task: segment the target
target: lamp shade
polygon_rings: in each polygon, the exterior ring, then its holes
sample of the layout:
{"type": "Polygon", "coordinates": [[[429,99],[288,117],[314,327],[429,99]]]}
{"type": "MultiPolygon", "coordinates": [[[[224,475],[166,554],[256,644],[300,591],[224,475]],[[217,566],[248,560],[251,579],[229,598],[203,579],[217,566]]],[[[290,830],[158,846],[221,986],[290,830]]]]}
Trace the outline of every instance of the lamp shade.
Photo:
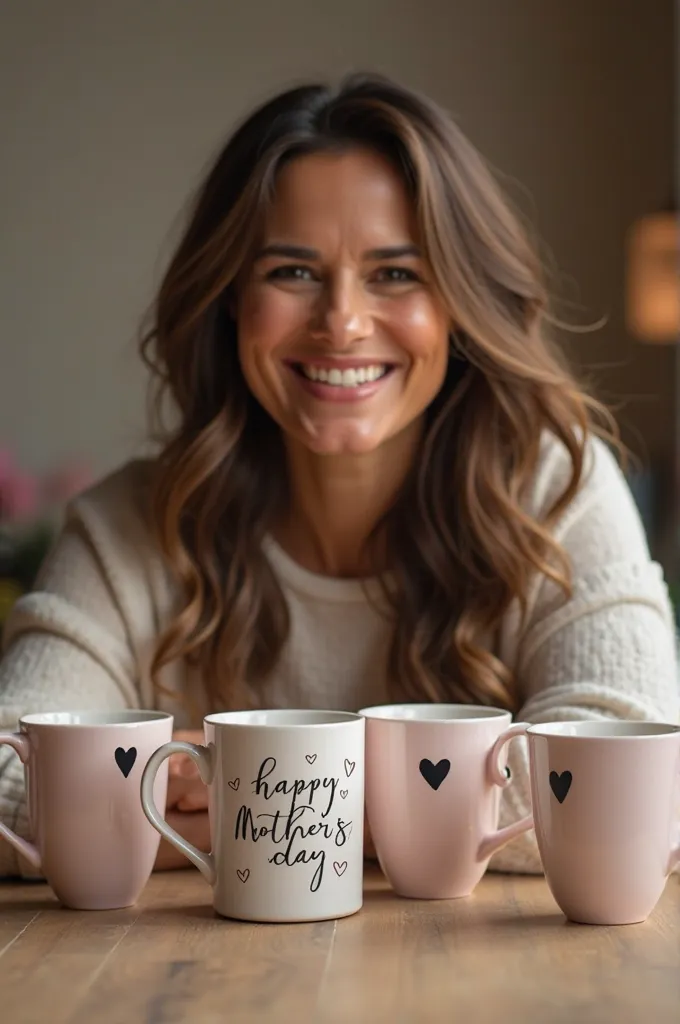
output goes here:
{"type": "Polygon", "coordinates": [[[678,215],[674,211],[649,215],[637,222],[631,229],[628,240],[627,322],[631,333],[641,340],[652,343],[671,343],[677,341],[680,334],[680,237],[678,215]]]}

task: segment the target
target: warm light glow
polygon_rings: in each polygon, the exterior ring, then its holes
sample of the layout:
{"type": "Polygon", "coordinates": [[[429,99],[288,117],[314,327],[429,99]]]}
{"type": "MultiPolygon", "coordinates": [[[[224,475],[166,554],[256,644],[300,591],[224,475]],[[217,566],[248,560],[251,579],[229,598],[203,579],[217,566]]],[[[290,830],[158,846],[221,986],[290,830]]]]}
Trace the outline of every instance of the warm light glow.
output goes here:
{"type": "Polygon", "coordinates": [[[680,239],[678,215],[674,213],[652,214],[638,222],[630,231],[628,252],[627,322],[629,330],[641,340],[654,343],[671,343],[677,341],[680,334],[680,239]]]}

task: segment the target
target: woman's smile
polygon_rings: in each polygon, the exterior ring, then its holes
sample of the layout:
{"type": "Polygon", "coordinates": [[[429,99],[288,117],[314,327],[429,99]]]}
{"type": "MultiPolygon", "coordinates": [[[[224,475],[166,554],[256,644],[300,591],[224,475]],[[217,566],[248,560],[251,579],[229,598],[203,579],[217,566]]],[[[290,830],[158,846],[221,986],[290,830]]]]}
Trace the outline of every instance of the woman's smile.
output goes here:
{"type": "Polygon", "coordinates": [[[326,358],[321,360],[287,361],[286,364],[293,375],[297,387],[301,388],[305,393],[322,402],[347,403],[366,401],[383,392],[389,384],[395,380],[400,368],[396,364],[383,362],[376,359],[364,360],[334,360],[326,358]]]}

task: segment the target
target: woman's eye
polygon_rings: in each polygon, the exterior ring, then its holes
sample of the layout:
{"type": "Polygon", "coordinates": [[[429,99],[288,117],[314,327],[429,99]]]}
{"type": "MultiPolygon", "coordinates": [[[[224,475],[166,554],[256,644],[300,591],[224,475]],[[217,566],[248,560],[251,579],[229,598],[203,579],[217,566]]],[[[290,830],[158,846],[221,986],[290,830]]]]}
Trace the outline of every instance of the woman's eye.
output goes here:
{"type": "MultiPolygon", "coordinates": [[[[266,279],[271,281],[308,283],[318,281],[318,276],[310,266],[290,264],[292,265],[282,265],[274,268],[266,274],[266,279]]],[[[400,284],[417,282],[421,280],[418,274],[409,268],[399,267],[385,267],[378,270],[372,279],[381,284],[400,284]]]]}
{"type": "Polygon", "coordinates": [[[407,283],[421,280],[414,271],[407,268],[393,267],[379,269],[377,276],[379,280],[389,283],[407,283]]]}
{"type": "Polygon", "coordinates": [[[297,265],[286,265],[275,268],[267,274],[267,279],[272,280],[297,281],[297,280],[306,282],[314,279],[311,269],[308,267],[297,265]]]}

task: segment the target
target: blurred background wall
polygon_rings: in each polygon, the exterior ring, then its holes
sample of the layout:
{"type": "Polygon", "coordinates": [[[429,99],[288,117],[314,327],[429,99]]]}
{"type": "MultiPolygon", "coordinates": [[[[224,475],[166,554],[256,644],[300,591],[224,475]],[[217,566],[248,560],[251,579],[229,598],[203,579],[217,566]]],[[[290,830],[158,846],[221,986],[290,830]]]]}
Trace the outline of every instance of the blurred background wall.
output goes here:
{"type": "Polygon", "coordinates": [[[599,331],[564,337],[573,360],[593,379],[601,396],[615,404],[626,439],[665,479],[674,461],[675,347],[644,345],[627,334],[624,319],[625,239],[636,218],[667,203],[673,191],[674,0],[284,0],[4,0],[0,6],[0,191],[0,444],[35,471],[71,458],[85,459],[97,475],[144,448],[144,379],[135,348],[139,319],[152,296],[187,198],[235,120],[272,91],[310,76],[337,76],[348,69],[378,69],[432,95],[455,115],[474,142],[505,176],[511,192],[534,222],[555,268],[562,315],[581,325],[607,318],[599,331]]]}

